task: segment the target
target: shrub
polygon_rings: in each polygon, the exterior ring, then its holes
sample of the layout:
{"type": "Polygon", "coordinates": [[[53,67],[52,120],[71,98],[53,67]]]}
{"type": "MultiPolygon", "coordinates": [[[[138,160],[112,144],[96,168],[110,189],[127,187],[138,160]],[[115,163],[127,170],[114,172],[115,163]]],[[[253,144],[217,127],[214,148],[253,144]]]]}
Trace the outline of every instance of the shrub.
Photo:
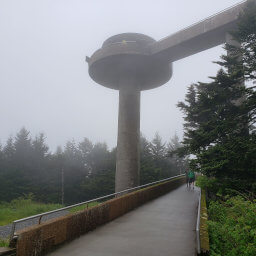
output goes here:
{"type": "Polygon", "coordinates": [[[200,187],[200,188],[204,190],[208,189],[211,190],[215,188],[216,184],[216,179],[214,178],[209,178],[206,176],[200,175],[202,176],[198,176],[196,180],[196,185],[200,187]]]}
{"type": "Polygon", "coordinates": [[[210,250],[212,256],[242,256],[255,256],[256,254],[256,201],[249,201],[240,196],[235,196],[221,202],[217,201],[211,201],[209,207],[209,219],[208,223],[209,227],[210,243],[210,250]]]}

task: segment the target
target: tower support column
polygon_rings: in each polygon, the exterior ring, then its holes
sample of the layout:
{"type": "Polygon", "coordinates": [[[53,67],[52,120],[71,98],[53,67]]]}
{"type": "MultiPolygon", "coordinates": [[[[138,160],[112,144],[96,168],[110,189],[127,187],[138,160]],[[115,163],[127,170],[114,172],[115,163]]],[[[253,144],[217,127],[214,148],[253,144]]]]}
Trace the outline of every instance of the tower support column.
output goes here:
{"type": "Polygon", "coordinates": [[[121,87],[119,91],[119,104],[118,127],[117,152],[115,183],[115,191],[118,192],[130,188],[134,187],[139,185],[140,154],[140,98],[140,90],[131,84],[121,87]]]}

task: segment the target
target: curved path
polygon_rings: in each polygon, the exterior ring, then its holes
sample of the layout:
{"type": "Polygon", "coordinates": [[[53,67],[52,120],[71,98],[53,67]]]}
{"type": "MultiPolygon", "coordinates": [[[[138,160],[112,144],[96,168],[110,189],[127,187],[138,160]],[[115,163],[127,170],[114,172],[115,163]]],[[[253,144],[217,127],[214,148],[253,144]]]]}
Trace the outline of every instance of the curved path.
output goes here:
{"type": "Polygon", "coordinates": [[[191,256],[195,255],[196,245],[196,236],[195,232],[199,192],[196,188],[192,190],[187,189],[185,184],[177,189],[136,209],[113,221],[65,245],[48,255],[49,256],[87,256],[85,255],[94,256],[154,256],[191,256]]]}

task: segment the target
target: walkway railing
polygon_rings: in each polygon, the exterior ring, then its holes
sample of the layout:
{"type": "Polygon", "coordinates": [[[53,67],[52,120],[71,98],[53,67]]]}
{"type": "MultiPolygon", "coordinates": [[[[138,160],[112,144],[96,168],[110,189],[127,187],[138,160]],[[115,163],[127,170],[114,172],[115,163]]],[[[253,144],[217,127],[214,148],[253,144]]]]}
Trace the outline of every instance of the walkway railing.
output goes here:
{"type": "Polygon", "coordinates": [[[83,205],[87,205],[87,209],[88,208],[88,204],[94,202],[112,197],[123,194],[128,192],[132,192],[146,187],[160,183],[171,180],[176,178],[185,176],[185,174],[180,174],[182,175],[179,175],[171,177],[157,181],[142,185],[128,189],[118,192],[107,195],[93,199],[79,203],[75,204],[65,207],[50,211],[35,215],[17,220],[13,221],[12,226],[11,234],[10,236],[10,240],[12,240],[15,234],[16,225],[19,223],[29,220],[37,218],[39,218],[38,223],[39,225],[41,222],[43,217],[53,213],[55,213],[63,211],[79,206],[83,205]]]}
{"type": "Polygon", "coordinates": [[[196,231],[196,235],[197,249],[197,253],[200,254],[201,252],[200,236],[200,222],[201,206],[201,188],[198,189],[200,190],[199,193],[200,193],[199,196],[198,209],[197,218],[196,231]]]}

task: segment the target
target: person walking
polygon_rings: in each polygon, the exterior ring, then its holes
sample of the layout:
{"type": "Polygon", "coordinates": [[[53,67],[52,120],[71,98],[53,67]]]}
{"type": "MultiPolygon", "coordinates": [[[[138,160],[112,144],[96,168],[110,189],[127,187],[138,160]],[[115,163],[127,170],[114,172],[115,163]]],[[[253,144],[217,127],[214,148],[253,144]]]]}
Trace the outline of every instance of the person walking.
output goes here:
{"type": "Polygon", "coordinates": [[[186,181],[186,185],[188,188],[189,184],[189,179],[188,174],[188,170],[185,170],[186,181]]]}
{"type": "Polygon", "coordinates": [[[191,168],[188,173],[188,177],[189,181],[188,180],[189,184],[189,188],[190,188],[192,183],[193,187],[194,190],[195,174],[195,173],[191,168]]]}

